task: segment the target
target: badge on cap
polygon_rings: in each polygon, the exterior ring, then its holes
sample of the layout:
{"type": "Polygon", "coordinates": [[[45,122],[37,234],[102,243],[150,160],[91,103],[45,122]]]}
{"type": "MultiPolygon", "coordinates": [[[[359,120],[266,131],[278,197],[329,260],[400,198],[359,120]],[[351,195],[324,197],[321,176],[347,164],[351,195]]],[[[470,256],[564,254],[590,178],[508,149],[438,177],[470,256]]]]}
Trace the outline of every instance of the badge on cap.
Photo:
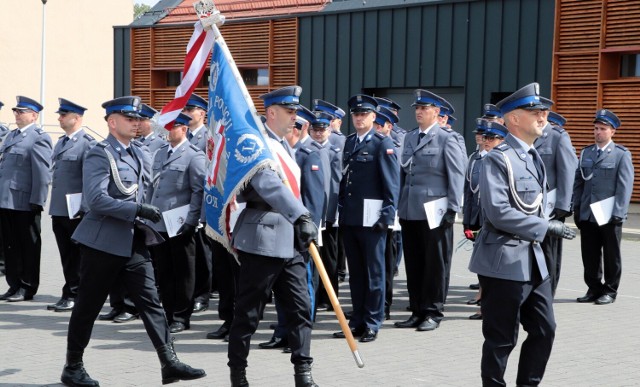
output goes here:
{"type": "Polygon", "coordinates": [[[536,96],[540,94],[539,88],[539,84],[537,83],[533,83],[534,88],[534,92],[536,95],[536,96]]]}

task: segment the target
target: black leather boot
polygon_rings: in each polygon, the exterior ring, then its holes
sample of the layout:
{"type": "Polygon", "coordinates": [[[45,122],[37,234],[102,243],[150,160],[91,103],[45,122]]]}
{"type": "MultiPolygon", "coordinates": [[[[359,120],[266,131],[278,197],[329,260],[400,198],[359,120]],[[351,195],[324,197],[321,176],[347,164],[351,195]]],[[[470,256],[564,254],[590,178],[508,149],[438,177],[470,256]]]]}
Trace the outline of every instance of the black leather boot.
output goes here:
{"type": "Polygon", "coordinates": [[[246,369],[242,368],[230,367],[230,375],[231,387],[249,387],[249,384],[246,378],[246,369]]]}
{"type": "Polygon", "coordinates": [[[294,375],[295,381],[295,387],[319,387],[313,380],[311,373],[311,364],[297,364],[299,365],[294,365],[294,369],[295,373],[294,375]]]}
{"type": "Polygon", "coordinates": [[[63,369],[63,372],[61,376],[61,381],[64,385],[72,387],[100,386],[98,382],[90,377],[84,368],[83,363],[83,351],[67,351],[66,358],[66,363],[63,369]]]}
{"type": "Polygon", "coordinates": [[[156,349],[161,365],[162,383],[165,384],[173,383],[182,380],[192,380],[204,377],[206,374],[203,369],[195,369],[190,366],[179,361],[176,354],[172,342],[156,349]]]}

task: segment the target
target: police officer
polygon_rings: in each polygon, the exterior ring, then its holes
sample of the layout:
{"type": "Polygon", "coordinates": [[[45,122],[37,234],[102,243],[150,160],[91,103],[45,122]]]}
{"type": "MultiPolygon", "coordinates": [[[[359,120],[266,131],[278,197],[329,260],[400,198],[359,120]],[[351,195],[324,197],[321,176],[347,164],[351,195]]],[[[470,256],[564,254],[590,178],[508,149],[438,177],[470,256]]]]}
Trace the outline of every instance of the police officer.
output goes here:
{"type": "Polygon", "coordinates": [[[7,292],[0,296],[0,300],[15,302],[31,300],[39,288],[41,248],[41,215],[49,191],[52,144],[50,136],[35,124],[43,106],[34,100],[23,96],[17,96],[17,104],[13,109],[17,127],[8,134],[0,146],[0,220],[0,224],[4,247],[6,278],[9,288],[7,292]]]}
{"type": "Polygon", "coordinates": [[[463,228],[464,234],[467,239],[472,241],[475,240],[474,231],[478,231],[481,226],[481,218],[480,220],[481,211],[479,199],[479,180],[481,161],[487,152],[483,145],[483,136],[487,128],[489,121],[479,117],[476,121],[476,129],[474,130],[476,143],[478,147],[469,157],[465,177],[464,188],[463,228]]]}
{"type": "Polygon", "coordinates": [[[166,314],[171,334],[190,329],[190,320],[193,309],[193,301],[195,281],[195,243],[194,236],[199,220],[201,210],[205,175],[205,155],[194,145],[187,141],[186,134],[190,117],[180,112],[168,136],[168,142],[157,151],[153,160],[152,177],[153,183],[147,194],[147,202],[159,208],[161,212],[188,205],[188,212],[176,236],[169,237],[163,220],[152,225],[166,241],[152,248],[153,256],[158,272],[158,282],[162,296],[162,304],[166,314]]]}
{"type": "Polygon", "coordinates": [[[399,215],[402,233],[407,283],[412,314],[408,320],[393,324],[399,328],[415,328],[419,331],[429,331],[437,329],[443,317],[443,308],[446,297],[450,260],[453,250],[453,225],[456,213],[461,211],[466,157],[462,150],[455,132],[440,126],[438,118],[443,101],[440,97],[426,90],[417,89],[415,93],[415,113],[418,127],[406,135],[404,143],[401,164],[401,186],[399,208],[399,215]],[[446,212],[439,224],[429,224],[424,204],[441,198],[447,198],[446,212]]]}
{"type": "Polygon", "coordinates": [[[320,111],[331,114],[333,117],[330,124],[331,132],[329,140],[332,145],[337,148],[344,149],[346,138],[341,130],[342,120],[345,114],[344,110],[329,102],[319,99],[314,99],[313,110],[316,111],[320,111]]]}
{"type": "MultiPolygon", "coordinates": [[[[195,234],[196,246],[196,274],[194,294],[195,296],[193,309],[194,313],[202,312],[208,309],[213,276],[212,271],[213,264],[212,249],[212,242],[205,232],[205,227],[199,227],[195,234]]],[[[197,147],[206,155],[210,134],[205,125],[205,121],[208,108],[208,103],[204,98],[194,93],[192,94],[182,112],[190,117],[189,128],[187,132],[187,138],[189,142],[197,147]]],[[[204,223],[204,200],[202,204],[201,222],[204,223]]]]}
{"type": "Polygon", "coordinates": [[[167,144],[167,142],[153,131],[151,119],[159,112],[157,110],[148,105],[143,103],[140,112],[141,117],[139,125],[139,130],[137,134],[137,140],[143,145],[148,148],[153,158],[157,150],[167,144]]]}
{"type": "Polygon", "coordinates": [[[580,154],[579,167],[576,173],[573,193],[574,203],[574,219],[581,232],[581,247],[584,270],[584,279],[588,289],[584,296],[576,300],[581,303],[594,302],[601,305],[614,303],[621,278],[621,253],[620,249],[622,225],[627,215],[634,182],[634,171],[631,154],[624,146],[615,143],[612,139],[621,122],[615,113],[606,109],[596,111],[594,122],[594,132],[595,144],[583,148],[580,154]],[[591,208],[592,204],[612,198],[613,205],[609,220],[604,218],[604,223],[597,222],[591,208]]]}
{"type": "Polygon", "coordinates": [[[65,195],[82,193],[82,168],[86,154],[96,143],[95,139],[82,129],[82,119],[86,108],[64,98],[59,98],[58,120],[61,128],[65,131],[65,135],[60,137],[54,148],[52,157],[53,167],[51,198],[50,209],[49,213],[52,218],[52,226],[60,255],[65,283],[62,289],[62,297],[54,304],[47,305],[47,309],[59,312],[73,310],[79,284],[80,256],[78,245],[72,242],[71,237],[80,222],[80,216],[84,210],[80,209],[80,214],[74,214],[70,217],[65,195]]]}
{"type": "MultiPolygon", "coordinates": [[[[246,202],[246,207],[239,216],[233,232],[232,244],[237,251],[240,264],[238,287],[233,321],[229,335],[228,354],[231,386],[247,386],[246,369],[251,337],[256,330],[265,305],[272,290],[284,314],[290,330],[288,343],[292,350],[291,361],[294,365],[296,387],[315,386],[311,373],[312,358],[310,354],[311,324],[309,291],[306,280],[306,264],[300,252],[306,250],[311,242],[317,238],[317,231],[309,213],[302,203],[284,183],[281,176],[273,170],[267,168],[257,172],[238,196],[238,201],[246,202]]],[[[285,139],[286,134],[292,130],[299,105],[300,86],[290,86],[261,95],[266,109],[266,129],[271,141],[278,141],[290,155],[290,148],[285,139]]],[[[290,165],[295,167],[295,163],[290,159],[290,165]]]]}
{"type": "MultiPolygon", "coordinates": [[[[547,180],[549,192],[555,190],[555,201],[549,217],[564,222],[566,217],[571,215],[572,198],[575,173],[578,163],[570,137],[563,127],[566,121],[562,116],[552,111],[548,111],[547,123],[544,128],[542,135],[535,140],[534,145],[544,163],[547,174],[547,180]]],[[[562,259],[562,238],[554,237],[547,235],[541,245],[544,252],[550,277],[552,292],[555,295],[560,275],[562,259]]],[[[546,104],[550,109],[553,101],[541,97],[542,102],[546,104]]]]}
{"type": "Polygon", "coordinates": [[[294,150],[297,154],[297,150],[304,146],[308,146],[312,140],[309,134],[309,130],[311,123],[309,120],[313,120],[315,118],[313,114],[310,110],[305,107],[301,105],[300,109],[297,112],[296,122],[293,130],[287,137],[289,141],[289,144],[294,150]]]}
{"type": "Polygon", "coordinates": [[[393,140],[400,144],[403,144],[406,131],[396,123],[400,120],[398,115],[401,108],[396,102],[388,98],[380,97],[375,97],[378,106],[382,106],[391,111],[396,118],[396,122],[392,124],[391,132],[391,136],[393,140]]]}
{"type": "MultiPolygon", "coordinates": [[[[374,97],[360,94],[351,97],[348,102],[356,132],[348,136],[343,153],[343,178],[341,182],[339,197],[339,224],[344,237],[344,244],[350,272],[349,280],[353,309],[349,324],[354,336],[359,337],[361,342],[370,342],[376,340],[378,332],[384,320],[385,284],[385,250],[387,229],[394,224],[398,187],[398,173],[397,160],[391,138],[378,133],[374,129],[375,112],[377,104],[374,97]],[[369,205],[378,200],[381,205],[378,213],[369,205]],[[372,225],[363,223],[365,217],[373,217],[372,225]],[[372,209],[367,213],[367,205],[372,209]]],[[[337,332],[332,335],[339,338],[345,335],[341,332],[337,332]]]]}
{"type": "Polygon", "coordinates": [[[117,278],[121,278],[141,315],[147,332],[160,358],[163,384],[183,380],[197,379],[205,376],[204,370],[194,369],[178,360],[171,341],[168,324],[158,298],[148,249],[145,244],[146,236],[151,230],[144,220],[156,222],[162,218],[159,209],[144,202],[143,183],[151,177],[145,173],[144,163],[150,163],[138,144],[131,141],[136,136],[140,107],[140,97],[119,97],[104,103],[109,136],[90,150],[83,165],[83,192],[88,210],[73,234],[73,240],[80,244],[82,263],[78,296],[69,323],[66,362],[61,379],[65,385],[98,386],[98,382],[90,378],[84,368],[82,360],[84,350],[89,342],[93,325],[111,285],[117,278]]]}
{"type": "Polygon", "coordinates": [[[544,256],[540,245],[546,234],[572,239],[576,233],[557,220],[546,220],[543,213],[546,190],[546,174],[540,157],[533,146],[535,139],[541,135],[545,123],[546,107],[540,100],[538,83],[533,83],[526,86],[499,102],[497,106],[503,114],[509,133],[503,142],[484,157],[479,181],[481,206],[483,214],[483,225],[474,247],[469,269],[478,274],[482,291],[483,334],[485,339],[482,350],[481,373],[483,386],[506,386],[504,375],[509,355],[516,345],[520,322],[528,335],[522,346],[516,381],[516,385],[537,385],[541,382],[554,340],[556,326],[553,311],[553,299],[544,256]]]}

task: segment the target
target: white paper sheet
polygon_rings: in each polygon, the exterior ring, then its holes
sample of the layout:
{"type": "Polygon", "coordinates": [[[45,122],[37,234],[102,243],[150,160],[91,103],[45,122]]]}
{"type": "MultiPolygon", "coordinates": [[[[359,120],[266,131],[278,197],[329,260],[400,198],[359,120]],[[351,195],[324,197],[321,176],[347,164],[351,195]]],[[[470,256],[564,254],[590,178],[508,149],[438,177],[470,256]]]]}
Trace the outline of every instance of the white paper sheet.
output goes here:
{"type": "Polygon", "coordinates": [[[427,219],[430,229],[433,229],[440,226],[441,221],[443,217],[447,210],[448,202],[447,197],[443,197],[439,199],[424,203],[424,207],[427,219]]]}
{"type": "Polygon", "coordinates": [[[235,209],[230,212],[229,222],[230,230],[233,231],[238,218],[241,213],[246,207],[246,203],[244,202],[236,202],[235,209]]]}
{"type": "Polygon", "coordinates": [[[608,223],[611,217],[614,205],[615,199],[613,196],[606,199],[596,202],[592,203],[590,206],[593,214],[599,226],[601,226],[608,223]]]}
{"type": "Polygon", "coordinates": [[[76,193],[74,194],[66,194],[66,202],[68,211],[68,215],[69,219],[74,219],[80,217],[75,215],[81,210],[82,198],[82,193],[76,193]]]}
{"type": "Polygon", "coordinates": [[[189,204],[169,210],[162,213],[166,228],[168,236],[171,238],[176,236],[177,232],[181,226],[185,223],[189,210],[190,205],[189,204]]]}
{"type": "Polygon", "coordinates": [[[552,190],[547,192],[546,201],[544,209],[545,216],[548,220],[552,211],[554,210],[556,202],[557,193],[556,188],[552,190]]]}
{"type": "Polygon", "coordinates": [[[363,210],[363,227],[371,227],[379,220],[380,216],[380,212],[382,207],[383,201],[378,199],[364,199],[363,210]]]}

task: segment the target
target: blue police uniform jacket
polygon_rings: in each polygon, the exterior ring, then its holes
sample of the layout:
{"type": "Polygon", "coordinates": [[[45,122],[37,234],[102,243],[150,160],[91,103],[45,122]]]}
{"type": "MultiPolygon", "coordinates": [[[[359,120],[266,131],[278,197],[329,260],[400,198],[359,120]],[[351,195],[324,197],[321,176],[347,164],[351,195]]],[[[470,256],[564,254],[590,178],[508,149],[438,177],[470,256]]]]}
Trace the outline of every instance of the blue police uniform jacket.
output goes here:
{"type": "MultiPolygon", "coordinates": [[[[152,171],[152,183],[147,195],[146,202],[158,207],[162,212],[189,204],[189,210],[184,223],[197,227],[199,221],[203,199],[203,194],[205,175],[205,155],[195,146],[186,141],[174,149],[170,157],[168,154],[169,144],[165,143],[154,155],[152,171]]],[[[150,224],[158,231],[166,231],[164,220],[150,224]]]]}
{"type": "Polygon", "coordinates": [[[336,132],[332,130],[331,134],[329,135],[329,139],[328,139],[332,146],[333,146],[339,149],[344,149],[344,147],[347,137],[341,132],[336,132]]]}
{"type": "Polygon", "coordinates": [[[363,226],[363,215],[364,199],[382,200],[382,206],[378,222],[389,225],[394,223],[396,208],[399,179],[397,162],[392,139],[376,132],[372,128],[364,137],[362,142],[356,145],[358,137],[355,133],[349,135],[345,144],[343,155],[343,177],[340,184],[339,201],[339,225],[350,226],[363,226]]]}
{"type": "Polygon", "coordinates": [[[300,168],[301,173],[300,184],[300,191],[303,204],[309,211],[314,222],[319,227],[322,225],[325,219],[328,203],[330,177],[329,156],[327,152],[322,149],[324,148],[313,140],[308,146],[303,146],[296,151],[296,162],[300,168]]]}
{"type": "Polygon", "coordinates": [[[131,157],[118,141],[110,134],[105,140],[99,143],[88,152],[83,165],[83,199],[89,209],[72,236],[72,240],[84,245],[107,253],[124,257],[130,257],[132,251],[134,231],[134,224],[139,203],[144,201],[146,181],[150,181],[149,166],[151,162],[146,153],[142,151],[139,143],[132,141],[130,146],[136,158],[131,157]],[[110,154],[113,158],[118,177],[115,177],[106,151],[110,154]],[[121,189],[129,189],[133,184],[138,184],[138,189],[131,193],[123,193],[121,189]],[[121,183],[122,187],[117,187],[121,183]]]}
{"type": "Polygon", "coordinates": [[[484,276],[513,281],[530,281],[532,277],[533,263],[533,255],[543,279],[547,276],[548,272],[540,243],[544,239],[548,226],[548,221],[542,217],[542,205],[546,193],[544,176],[540,181],[534,162],[527,152],[512,135],[508,134],[504,142],[498,145],[483,158],[479,182],[480,188],[480,204],[482,209],[483,225],[475,243],[469,267],[470,271],[484,276]],[[518,206],[516,198],[530,205],[542,194],[540,205],[531,209],[518,206]],[[522,208],[533,213],[530,215],[524,212],[522,208]],[[511,175],[508,171],[507,165],[511,166],[511,175]],[[510,186],[514,187],[516,192],[511,191],[510,186]],[[511,185],[510,175],[514,178],[511,185]]]}
{"type": "Polygon", "coordinates": [[[327,144],[323,147],[328,150],[331,173],[330,174],[330,182],[328,198],[328,204],[326,218],[326,222],[330,224],[336,223],[338,211],[338,203],[340,184],[342,177],[343,152],[342,148],[338,148],[330,144],[327,144]]]}
{"type": "Polygon", "coordinates": [[[589,145],[582,150],[579,162],[579,168],[576,172],[573,194],[574,200],[574,218],[575,222],[584,221],[596,222],[589,205],[613,196],[614,202],[612,216],[616,216],[624,220],[626,218],[634,184],[634,170],[631,155],[628,149],[611,141],[598,158],[597,153],[597,145],[589,145]]]}
{"type": "Polygon", "coordinates": [[[68,216],[66,196],[68,194],[82,193],[82,172],[84,160],[88,152],[98,142],[81,128],[73,137],[65,142],[64,139],[66,135],[61,136],[57,142],[53,150],[52,160],[53,164],[52,169],[51,197],[49,214],[53,216],[68,216]]]}
{"type": "Polygon", "coordinates": [[[206,155],[208,140],[210,136],[209,130],[205,126],[201,126],[197,133],[188,141],[199,149],[206,155]]]}
{"type": "Polygon", "coordinates": [[[8,133],[0,146],[0,208],[22,211],[31,211],[30,203],[44,207],[47,198],[51,176],[50,172],[52,151],[52,142],[50,136],[33,123],[20,132],[16,129],[8,133]]]}
{"type": "Polygon", "coordinates": [[[152,133],[149,137],[145,138],[144,141],[140,141],[142,145],[148,148],[152,155],[156,155],[154,154],[161,148],[167,144],[167,142],[156,134],[152,133]]]}
{"type": "Polygon", "coordinates": [[[462,205],[464,178],[467,156],[463,152],[455,132],[434,125],[428,132],[421,141],[419,137],[420,130],[417,128],[406,134],[402,151],[400,181],[399,218],[407,220],[426,220],[426,213],[424,209],[424,203],[445,197],[448,201],[448,209],[460,212],[462,205]]]}
{"type": "Polygon", "coordinates": [[[547,174],[548,190],[556,189],[556,199],[554,207],[566,211],[570,211],[571,207],[575,174],[576,169],[578,165],[578,161],[568,133],[561,127],[547,124],[543,130],[542,135],[535,140],[534,145],[544,163],[547,174]]]}
{"type": "Polygon", "coordinates": [[[481,225],[481,210],[479,196],[479,185],[480,171],[483,157],[480,151],[475,151],[469,158],[469,162],[467,168],[464,185],[464,193],[463,224],[466,228],[470,227],[479,228],[481,225]]]}

